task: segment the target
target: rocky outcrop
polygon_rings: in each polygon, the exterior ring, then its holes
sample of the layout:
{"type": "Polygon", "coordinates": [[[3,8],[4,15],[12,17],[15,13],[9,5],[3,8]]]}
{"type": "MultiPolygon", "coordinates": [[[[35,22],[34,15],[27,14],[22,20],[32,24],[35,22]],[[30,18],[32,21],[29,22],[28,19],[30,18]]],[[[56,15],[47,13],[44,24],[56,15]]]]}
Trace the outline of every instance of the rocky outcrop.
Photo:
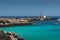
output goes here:
{"type": "Polygon", "coordinates": [[[0,18],[0,24],[1,28],[3,26],[11,26],[22,25],[30,25],[31,24],[30,20],[26,19],[22,19],[12,18],[13,19],[9,18],[0,18]]]}
{"type": "Polygon", "coordinates": [[[20,38],[16,35],[14,34],[16,33],[8,32],[0,31],[0,40],[22,40],[24,39],[20,38]]]}
{"type": "Polygon", "coordinates": [[[30,18],[0,18],[0,27],[7,26],[12,26],[25,25],[30,25],[33,24],[31,23],[35,21],[39,21],[52,20],[57,20],[57,18],[53,18],[44,16],[36,16],[38,17],[30,18]]]}

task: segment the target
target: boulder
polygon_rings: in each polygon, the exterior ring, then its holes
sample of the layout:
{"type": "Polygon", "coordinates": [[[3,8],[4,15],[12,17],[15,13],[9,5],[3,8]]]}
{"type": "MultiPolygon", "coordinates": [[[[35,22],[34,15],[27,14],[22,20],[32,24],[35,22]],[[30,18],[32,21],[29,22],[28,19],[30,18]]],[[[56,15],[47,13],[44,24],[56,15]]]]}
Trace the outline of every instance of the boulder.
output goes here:
{"type": "Polygon", "coordinates": [[[16,33],[8,32],[0,31],[0,40],[22,40],[24,39],[20,38],[16,35],[14,34],[16,33]]]}

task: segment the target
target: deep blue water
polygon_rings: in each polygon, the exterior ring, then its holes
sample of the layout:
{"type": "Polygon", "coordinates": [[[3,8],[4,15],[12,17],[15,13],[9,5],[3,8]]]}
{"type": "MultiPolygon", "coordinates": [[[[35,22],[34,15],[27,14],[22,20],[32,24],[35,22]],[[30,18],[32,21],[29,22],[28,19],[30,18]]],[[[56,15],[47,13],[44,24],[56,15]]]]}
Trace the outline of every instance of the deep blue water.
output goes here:
{"type": "MultiPolygon", "coordinates": [[[[0,18],[32,18],[37,17],[39,16],[0,16],[0,18]]],[[[46,16],[49,17],[56,18],[60,18],[60,16],[46,16]]]]}
{"type": "Polygon", "coordinates": [[[17,26],[5,27],[0,27],[0,31],[1,30],[9,32],[13,32],[17,34],[15,35],[19,35],[18,36],[23,38],[25,40],[60,40],[60,24],[56,24],[56,20],[49,20],[45,21],[35,21],[31,24],[33,25],[25,26],[17,26]]]}

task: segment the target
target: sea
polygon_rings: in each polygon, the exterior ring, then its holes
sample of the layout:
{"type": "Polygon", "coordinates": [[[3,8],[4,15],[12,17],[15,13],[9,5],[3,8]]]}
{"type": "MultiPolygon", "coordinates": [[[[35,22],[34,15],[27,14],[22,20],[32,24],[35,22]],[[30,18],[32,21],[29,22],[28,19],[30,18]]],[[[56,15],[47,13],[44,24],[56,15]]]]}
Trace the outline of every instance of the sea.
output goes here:
{"type": "MultiPolygon", "coordinates": [[[[45,21],[36,21],[32,22],[32,25],[19,26],[13,26],[9,27],[11,26],[5,27],[0,27],[0,31],[1,30],[8,32],[13,32],[17,35],[25,40],[60,40],[60,26],[59,22],[58,22],[55,20],[47,20],[45,21]]],[[[55,18],[60,18],[60,17],[52,17],[55,18]]],[[[18,18],[18,17],[17,16],[17,18],[18,18]]]]}

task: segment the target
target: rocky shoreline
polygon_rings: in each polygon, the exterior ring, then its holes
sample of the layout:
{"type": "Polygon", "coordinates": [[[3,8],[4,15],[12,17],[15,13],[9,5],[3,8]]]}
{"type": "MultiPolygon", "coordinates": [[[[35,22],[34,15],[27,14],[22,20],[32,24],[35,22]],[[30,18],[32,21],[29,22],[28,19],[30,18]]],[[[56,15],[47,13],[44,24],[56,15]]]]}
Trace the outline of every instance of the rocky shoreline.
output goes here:
{"type": "Polygon", "coordinates": [[[15,33],[11,32],[0,31],[0,40],[25,40],[23,39],[18,37],[15,33]]]}
{"type": "Polygon", "coordinates": [[[31,25],[33,21],[38,21],[51,20],[57,20],[57,18],[53,18],[44,16],[39,16],[41,17],[36,16],[38,17],[30,18],[0,18],[0,27],[7,26],[13,26],[26,25],[31,25]]]}
{"type": "Polygon", "coordinates": [[[0,18],[0,27],[5,26],[12,26],[23,25],[30,25],[31,24],[30,19],[28,20],[29,19],[19,18],[21,19],[13,18],[0,18]]]}

